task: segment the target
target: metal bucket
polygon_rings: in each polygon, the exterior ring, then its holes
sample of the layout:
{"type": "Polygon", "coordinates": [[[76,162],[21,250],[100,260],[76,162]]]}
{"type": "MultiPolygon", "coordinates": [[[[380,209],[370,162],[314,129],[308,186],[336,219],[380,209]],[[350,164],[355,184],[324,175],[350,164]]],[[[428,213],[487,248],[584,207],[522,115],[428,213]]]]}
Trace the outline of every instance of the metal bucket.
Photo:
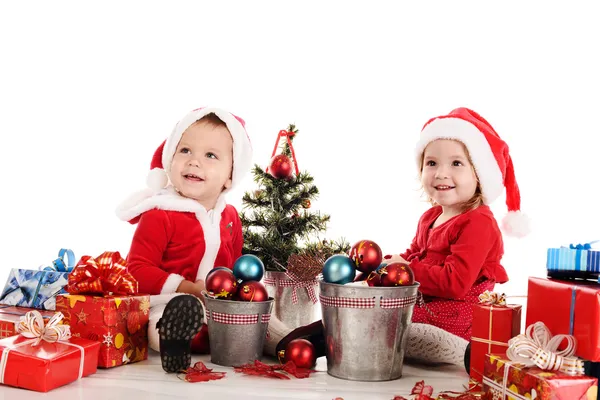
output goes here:
{"type": "Polygon", "coordinates": [[[238,366],[253,362],[262,358],[264,343],[273,303],[272,299],[262,302],[252,302],[234,301],[219,299],[213,299],[205,295],[205,305],[211,356],[211,362],[223,366],[238,366]]]}
{"type": "Polygon", "coordinates": [[[319,313],[318,296],[319,288],[317,280],[305,281],[306,282],[292,280],[285,272],[266,271],[263,281],[269,296],[274,299],[274,308],[273,313],[276,318],[291,329],[307,325],[320,319],[319,313]]]}
{"type": "Polygon", "coordinates": [[[320,295],[326,343],[328,374],[341,379],[364,381],[384,381],[397,379],[401,377],[408,331],[417,297],[418,282],[411,286],[387,287],[375,287],[332,284],[320,281],[320,295]]]}

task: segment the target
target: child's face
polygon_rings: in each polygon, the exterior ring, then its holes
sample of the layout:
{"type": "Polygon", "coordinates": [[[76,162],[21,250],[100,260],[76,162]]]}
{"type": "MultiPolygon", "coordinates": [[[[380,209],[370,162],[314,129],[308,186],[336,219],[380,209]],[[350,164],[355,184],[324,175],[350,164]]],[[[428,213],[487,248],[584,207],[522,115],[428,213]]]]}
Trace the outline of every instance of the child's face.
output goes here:
{"type": "Polygon", "coordinates": [[[223,190],[231,187],[231,180],[233,161],[233,141],[229,130],[224,126],[216,126],[205,121],[201,121],[192,125],[184,132],[174,155],[169,176],[171,182],[181,195],[198,201],[208,210],[214,207],[217,199],[223,190]]]}
{"type": "Polygon", "coordinates": [[[477,176],[466,152],[465,146],[460,142],[453,140],[434,140],[425,148],[422,168],[421,181],[425,191],[430,198],[438,204],[447,208],[457,207],[471,199],[475,193],[477,186],[477,176]]]}

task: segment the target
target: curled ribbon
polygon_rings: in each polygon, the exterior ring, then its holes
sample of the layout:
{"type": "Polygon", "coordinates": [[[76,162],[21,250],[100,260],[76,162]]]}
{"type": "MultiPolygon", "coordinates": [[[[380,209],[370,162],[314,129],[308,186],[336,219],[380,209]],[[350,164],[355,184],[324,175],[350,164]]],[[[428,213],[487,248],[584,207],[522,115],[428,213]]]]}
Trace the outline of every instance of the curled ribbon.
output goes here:
{"type": "Polygon", "coordinates": [[[74,269],[75,259],[74,252],[70,249],[61,248],[58,254],[58,258],[53,261],[51,266],[47,266],[42,269],[46,271],[61,272],[70,272],[74,269]],[[65,262],[65,258],[67,258],[66,264],[65,262]]]}
{"type": "Polygon", "coordinates": [[[60,324],[64,317],[62,313],[58,312],[45,324],[42,316],[39,311],[28,311],[24,316],[21,317],[16,329],[18,333],[25,337],[29,338],[38,339],[31,346],[37,346],[43,340],[50,343],[54,342],[67,340],[71,337],[70,326],[60,324]]]}
{"type": "Polygon", "coordinates": [[[479,295],[479,300],[480,304],[488,305],[505,306],[506,304],[506,295],[503,293],[501,294],[487,290],[479,295]]]}
{"type": "Polygon", "coordinates": [[[66,289],[68,293],[73,294],[131,295],[138,293],[138,283],[132,275],[127,272],[126,261],[120,256],[119,252],[104,252],[99,257],[95,258],[88,256],[82,257],[68,277],[68,284],[66,289]]]}
{"type": "MultiPolygon", "coordinates": [[[[284,130],[280,130],[278,134],[274,148],[271,157],[274,157],[277,151],[277,148],[282,137],[286,138],[292,156],[292,160],[295,168],[296,175],[299,175],[299,170],[298,165],[296,159],[295,152],[290,138],[294,136],[295,132],[284,130]]],[[[267,166],[266,172],[269,173],[269,169],[267,166]]]]}
{"type": "Polygon", "coordinates": [[[512,361],[519,362],[527,366],[537,366],[539,369],[560,371],[570,375],[580,375],[584,373],[583,361],[573,356],[576,350],[577,341],[572,335],[560,335],[552,336],[546,325],[541,322],[537,322],[527,327],[525,334],[521,334],[509,340],[509,347],[506,353],[508,358],[512,361]],[[558,348],[564,339],[568,342],[565,349],[558,351],[558,348]]]}

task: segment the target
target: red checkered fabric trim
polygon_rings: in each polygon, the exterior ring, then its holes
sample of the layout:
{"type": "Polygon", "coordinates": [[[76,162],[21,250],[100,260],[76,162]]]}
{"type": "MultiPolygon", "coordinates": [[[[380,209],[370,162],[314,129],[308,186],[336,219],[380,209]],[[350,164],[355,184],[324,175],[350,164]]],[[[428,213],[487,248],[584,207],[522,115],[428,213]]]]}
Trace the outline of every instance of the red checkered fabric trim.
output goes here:
{"type": "Polygon", "coordinates": [[[284,279],[276,280],[272,278],[267,278],[266,276],[263,280],[263,284],[271,286],[292,287],[292,303],[297,305],[298,301],[297,289],[305,288],[309,297],[314,304],[318,303],[314,287],[318,285],[318,281],[316,279],[308,280],[303,281],[298,279],[294,274],[288,273],[286,275],[291,279],[284,279]]]}
{"type": "MultiPolygon", "coordinates": [[[[246,314],[230,314],[211,311],[207,311],[206,317],[208,321],[211,319],[218,323],[224,324],[239,325],[243,325],[258,324],[258,314],[244,315],[246,314]]],[[[270,320],[270,314],[263,314],[261,317],[261,323],[268,323],[270,320]]]]}
{"type": "Polygon", "coordinates": [[[384,298],[380,298],[380,307],[383,309],[387,309],[406,308],[415,304],[418,296],[414,295],[409,297],[401,298],[390,298],[392,299],[384,298]]]}
{"type": "Polygon", "coordinates": [[[320,294],[319,297],[322,305],[327,307],[340,308],[352,308],[367,309],[375,307],[375,298],[354,298],[332,297],[325,296],[320,294]]]}
{"type": "Polygon", "coordinates": [[[271,314],[262,314],[261,319],[261,323],[266,324],[268,324],[270,322],[271,314]]]}

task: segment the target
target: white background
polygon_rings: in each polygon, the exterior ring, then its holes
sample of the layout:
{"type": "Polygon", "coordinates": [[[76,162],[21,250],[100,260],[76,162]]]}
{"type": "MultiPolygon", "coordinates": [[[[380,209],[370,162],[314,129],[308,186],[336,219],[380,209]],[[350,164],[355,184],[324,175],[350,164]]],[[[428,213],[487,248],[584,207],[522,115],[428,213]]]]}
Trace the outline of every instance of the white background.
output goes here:
{"type": "MultiPolygon", "coordinates": [[[[403,251],[413,237],[419,216],[429,206],[421,200],[412,151],[425,121],[459,106],[469,106],[486,117],[509,144],[523,198],[522,209],[533,219],[535,232],[523,240],[505,238],[505,265],[512,282],[497,289],[513,294],[526,294],[526,276],[544,274],[546,248],[599,239],[598,186],[598,119],[600,84],[598,55],[600,28],[592,8],[573,1],[560,8],[545,2],[420,2],[399,6],[392,2],[303,2],[104,1],[100,2],[3,2],[0,7],[0,165],[3,170],[0,286],[11,268],[35,268],[54,259],[60,246],[72,248],[78,257],[116,249],[126,256],[134,227],[117,219],[113,209],[130,193],[143,187],[151,156],[179,118],[192,109],[206,104],[224,107],[244,118],[255,149],[255,161],[266,167],[278,131],[294,121],[300,130],[295,143],[300,168],[313,174],[322,196],[311,207],[333,215],[327,238],[346,237],[351,243],[363,238],[377,241],[386,253],[403,251]]],[[[240,209],[242,192],[256,188],[249,174],[243,186],[229,196],[229,202],[240,209]]],[[[498,220],[505,214],[504,197],[492,206],[498,220]]]]}

